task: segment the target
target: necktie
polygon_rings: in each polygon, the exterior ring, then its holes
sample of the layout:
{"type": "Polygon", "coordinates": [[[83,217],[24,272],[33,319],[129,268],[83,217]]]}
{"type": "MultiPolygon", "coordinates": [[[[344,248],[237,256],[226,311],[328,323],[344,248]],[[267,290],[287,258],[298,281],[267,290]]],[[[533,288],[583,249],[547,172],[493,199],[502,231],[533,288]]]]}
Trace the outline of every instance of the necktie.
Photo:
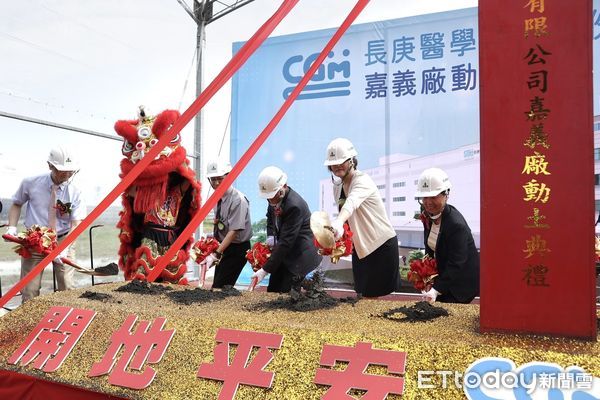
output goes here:
{"type": "Polygon", "coordinates": [[[275,228],[275,236],[278,237],[279,235],[280,224],[281,204],[278,205],[273,207],[274,226],[275,228]]]}
{"type": "Polygon", "coordinates": [[[50,196],[50,200],[48,210],[48,222],[49,228],[53,229],[56,233],[56,210],[55,206],[56,200],[56,185],[52,184],[51,187],[50,196]]]}
{"type": "Polygon", "coordinates": [[[220,215],[221,209],[222,199],[219,199],[216,210],[214,227],[213,228],[213,237],[218,240],[218,236],[219,226],[221,215],[221,213],[220,215]]]}

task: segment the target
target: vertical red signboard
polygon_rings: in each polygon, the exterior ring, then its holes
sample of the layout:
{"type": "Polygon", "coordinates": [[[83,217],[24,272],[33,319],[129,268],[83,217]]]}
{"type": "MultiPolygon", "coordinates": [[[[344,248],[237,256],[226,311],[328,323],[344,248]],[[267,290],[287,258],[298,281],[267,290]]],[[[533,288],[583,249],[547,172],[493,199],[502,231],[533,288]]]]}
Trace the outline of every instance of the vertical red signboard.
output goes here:
{"type": "Polygon", "coordinates": [[[596,339],[594,244],[594,194],[592,72],[592,1],[536,0],[485,0],[479,4],[481,139],[481,331],[533,333],[596,339]]]}

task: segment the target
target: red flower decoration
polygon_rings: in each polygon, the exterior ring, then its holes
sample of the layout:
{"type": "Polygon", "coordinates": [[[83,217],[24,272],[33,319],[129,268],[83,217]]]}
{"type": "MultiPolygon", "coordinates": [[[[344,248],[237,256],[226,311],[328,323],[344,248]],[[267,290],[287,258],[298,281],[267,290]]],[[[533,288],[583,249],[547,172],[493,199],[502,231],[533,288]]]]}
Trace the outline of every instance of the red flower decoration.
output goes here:
{"type": "Polygon", "coordinates": [[[195,262],[199,264],[210,254],[214,252],[218,248],[220,244],[216,239],[212,238],[202,238],[196,242],[191,249],[191,255],[195,262]]]}
{"type": "Polygon", "coordinates": [[[348,224],[344,222],[344,232],[341,239],[337,240],[333,248],[326,248],[322,247],[318,241],[314,238],[314,243],[317,248],[320,255],[329,256],[331,257],[331,260],[334,264],[338,262],[340,257],[351,255],[353,247],[352,243],[352,239],[353,234],[348,224]]]}
{"type": "Polygon", "coordinates": [[[49,228],[36,225],[32,225],[30,228],[20,233],[16,237],[7,235],[3,235],[3,238],[20,244],[13,249],[16,253],[25,258],[30,258],[32,253],[45,254],[49,253],[57,247],[57,240],[55,231],[49,228]]]}
{"type": "Polygon", "coordinates": [[[431,289],[434,279],[438,274],[436,260],[426,255],[421,259],[415,259],[410,262],[410,270],[407,276],[409,281],[412,282],[415,288],[420,291],[427,291],[431,289]]]}
{"type": "Polygon", "coordinates": [[[62,216],[66,215],[64,214],[69,214],[69,216],[72,212],[72,203],[70,202],[64,203],[63,204],[61,200],[57,199],[56,204],[54,207],[59,213],[62,216]]]}
{"type": "Polygon", "coordinates": [[[260,242],[256,242],[252,247],[246,254],[246,258],[251,265],[254,272],[255,272],[262,268],[268,259],[271,255],[271,251],[269,247],[264,243],[260,242]]]}

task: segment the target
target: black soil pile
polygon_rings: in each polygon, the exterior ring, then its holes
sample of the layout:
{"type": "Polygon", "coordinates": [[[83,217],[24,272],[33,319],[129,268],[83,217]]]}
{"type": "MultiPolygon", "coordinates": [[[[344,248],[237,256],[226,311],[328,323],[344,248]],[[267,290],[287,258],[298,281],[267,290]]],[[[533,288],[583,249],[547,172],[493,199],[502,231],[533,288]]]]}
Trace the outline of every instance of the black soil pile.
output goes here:
{"type": "Polygon", "coordinates": [[[86,299],[98,301],[107,302],[113,299],[113,297],[109,294],[93,292],[89,291],[85,291],[82,295],[78,296],[81,298],[86,298],[86,299]]]}
{"type": "Polygon", "coordinates": [[[115,291],[120,292],[125,292],[137,294],[150,295],[159,295],[164,293],[168,291],[172,291],[174,289],[172,287],[159,284],[150,283],[146,281],[136,280],[132,280],[126,284],[117,288],[115,291]]]}
{"type": "Polygon", "coordinates": [[[432,320],[442,316],[447,316],[449,315],[447,310],[441,307],[434,306],[425,301],[420,301],[409,307],[405,306],[389,310],[378,316],[380,317],[401,322],[422,322],[432,320]],[[398,317],[399,313],[405,316],[403,317],[398,317]]]}
{"type": "Polygon", "coordinates": [[[196,288],[192,290],[177,291],[166,294],[170,299],[179,304],[190,305],[196,303],[202,303],[222,300],[228,297],[241,295],[240,291],[231,286],[225,286],[220,290],[207,290],[199,288],[196,288]]]}
{"type": "Polygon", "coordinates": [[[362,294],[357,294],[356,296],[352,296],[341,298],[338,299],[339,302],[351,304],[353,306],[360,300],[362,299],[362,294]]]}
{"type": "Polygon", "coordinates": [[[300,312],[304,312],[322,309],[329,309],[335,307],[341,303],[348,303],[354,305],[361,297],[350,297],[339,299],[334,298],[326,292],[323,287],[324,277],[322,273],[316,272],[311,279],[305,279],[297,283],[294,283],[292,288],[288,294],[272,300],[247,307],[248,311],[264,311],[280,309],[300,312]]]}
{"type": "Polygon", "coordinates": [[[94,271],[99,274],[105,275],[106,276],[117,275],[119,271],[118,265],[117,264],[113,262],[104,266],[96,268],[95,269],[94,271]]]}

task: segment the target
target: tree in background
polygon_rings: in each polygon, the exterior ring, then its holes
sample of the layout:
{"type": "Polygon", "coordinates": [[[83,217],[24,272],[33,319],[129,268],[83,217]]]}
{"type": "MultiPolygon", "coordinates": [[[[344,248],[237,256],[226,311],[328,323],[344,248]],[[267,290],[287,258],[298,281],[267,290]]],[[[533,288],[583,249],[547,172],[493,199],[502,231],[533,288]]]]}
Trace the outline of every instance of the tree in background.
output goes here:
{"type": "Polygon", "coordinates": [[[254,234],[251,240],[253,245],[256,242],[264,242],[266,241],[267,231],[267,220],[268,219],[264,218],[252,224],[252,230],[254,234]]]}

